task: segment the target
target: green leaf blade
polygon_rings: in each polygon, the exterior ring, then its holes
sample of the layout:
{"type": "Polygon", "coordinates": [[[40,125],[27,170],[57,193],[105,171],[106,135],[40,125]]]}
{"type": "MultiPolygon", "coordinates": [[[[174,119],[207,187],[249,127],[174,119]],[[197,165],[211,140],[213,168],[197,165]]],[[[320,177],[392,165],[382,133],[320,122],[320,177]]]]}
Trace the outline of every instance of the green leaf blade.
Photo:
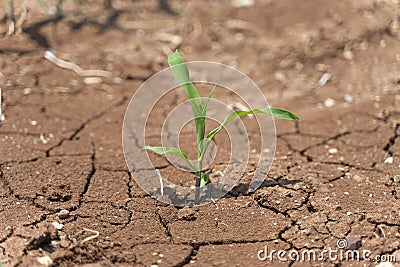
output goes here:
{"type": "Polygon", "coordinates": [[[183,89],[189,100],[191,104],[194,116],[196,127],[196,136],[198,147],[198,157],[201,153],[200,143],[204,139],[205,133],[205,117],[203,113],[203,106],[201,100],[200,95],[197,89],[194,85],[190,80],[190,75],[187,66],[181,57],[183,53],[179,50],[176,50],[176,52],[168,57],[168,63],[173,73],[175,78],[183,89]]]}
{"type": "Polygon", "coordinates": [[[192,169],[194,171],[198,171],[197,169],[189,159],[187,155],[183,152],[177,148],[172,148],[160,146],[145,146],[140,149],[142,150],[149,150],[161,155],[165,155],[169,154],[178,156],[185,160],[192,169]]]}
{"type": "Polygon", "coordinates": [[[289,111],[277,108],[264,108],[266,109],[262,109],[244,110],[234,111],[228,115],[225,119],[218,127],[213,130],[207,135],[207,139],[211,139],[228,123],[234,119],[243,116],[253,114],[265,114],[274,116],[278,118],[289,120],[299,120],[299,117],[293,113],[289,112],[289,111]]]}
{"type": "Polygon", "coordinates": [[[214,94],[215,89],[217,85],[216,83],[211,90],[203,107],[203,115],[205,118],[208,108],[208,106],[213,94],[214,94]]]}

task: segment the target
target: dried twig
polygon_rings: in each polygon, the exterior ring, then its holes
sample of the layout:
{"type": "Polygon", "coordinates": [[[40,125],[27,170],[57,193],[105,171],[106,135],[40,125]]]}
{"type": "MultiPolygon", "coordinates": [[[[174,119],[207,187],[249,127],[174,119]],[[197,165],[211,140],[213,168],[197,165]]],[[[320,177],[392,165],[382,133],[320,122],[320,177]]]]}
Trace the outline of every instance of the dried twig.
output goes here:
{"type": "Polygon", "coordinates": [[[79,244],[83,244],[85,242],[89,241],[98,237],[99,236],[99,232],[97,231],[85,228],[82,229],[85,231],[87,231],[95,234],[92,236],[90,236],[82,240],[79,244]]]}
{"type": "Polygon", "coordinates": [[[47,51],[44,53],[44,57],[48,60],[60,67],[63,68],[72,70],[80,76],[85,77],[91,76],[100,77],[111,77],[112,75],[110,72],[102,70],[83,70],[77,65],[71,62],[68,62],[58,58],[51,51],[47,51]]]}
{"type": "Polygon", "coordinates": [[[22,27],[23,23],[27,20],[28,16],[28,12],[27,8],[23,5],[22,4],[21,10],[22,8],[20,16],[18,19],[15,24],[15,30],[17,34],[23,33],[22,32],[22,27]]]}

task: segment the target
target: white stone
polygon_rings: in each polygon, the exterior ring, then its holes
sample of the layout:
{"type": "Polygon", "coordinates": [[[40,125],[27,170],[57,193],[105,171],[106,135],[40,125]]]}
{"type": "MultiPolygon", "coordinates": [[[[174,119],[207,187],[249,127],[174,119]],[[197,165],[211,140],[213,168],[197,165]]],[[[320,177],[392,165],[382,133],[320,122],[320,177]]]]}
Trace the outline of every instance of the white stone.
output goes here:
{"type": "Polygon", "coordinates": [[[353,60],[354,58],[353,52],[350,50],[345,50],[343,53],[343,57],[348,60],[353,60]]]}
{"type": "Polygon", "coordinates": [[[335,100],[331,98],[327,98],[324,102],[324,106],[330,108],[336,105],[336,101],[335,100]]]}
{"type": "Polygon", "coordinates": [[[328,150],[328,153],[331,154],[336,154],[338,151],[338,149],[334,148],[332,148],[328,150]]]}
{"type": "Polygon", "coordinates": [[[393,162],[393,157],[389,157],[385,159],[384,163],[388,164],[392,164],[393,162]]]}
{"type": "Polygon", "coordinates": [[[349,94],[345,94],[344,96],[344,100],[349,103],[355,102],[354,101],[354,100],[353,96],[349,94]]]}
{"type": "Polygon", "coordinates": [[[52,222],[52,224],[53,225],[55,229],[60,230],[62,230],[64,226],[64,225],[56,221],[52,222]]]}
{"type": "Polygon", "coordinates": [[[24,88],[23,90],[23,94],[26,95],[27,95],[31,94],[32,90],[32,89],[28,87],[29,88],[24,88]]]}
{"type": "Polygon", "coordinates": [[[329,73],[324,73],[318,82],[318,86],[320,87],[324,86],[331,78],[333,76],[329,73]]]}
{"type": "Polygon", "coordinates": [[[52,259],[48,256],[44,256],[42,257],[38,257],[37,260],[41,265],[50,266],[54,263],[53,262],[52,259]]]}

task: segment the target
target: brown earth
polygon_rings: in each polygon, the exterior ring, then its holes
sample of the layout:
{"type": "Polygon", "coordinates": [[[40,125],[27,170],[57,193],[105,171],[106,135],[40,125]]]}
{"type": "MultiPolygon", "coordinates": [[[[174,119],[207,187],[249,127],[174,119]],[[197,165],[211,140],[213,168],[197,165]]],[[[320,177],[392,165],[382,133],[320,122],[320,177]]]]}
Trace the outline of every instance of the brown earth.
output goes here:
{"type": "MultiPolygon", "coordinates": [[[[0,73],[5,121],[0,123],[0,261],[6,266],[44,266],[37,259],[48,255],[54,266],[359,266],[376,266],[374,262],[349,262],[325,260],[321,262],[262,262],[257,259],[257,252],[266,246],[270,249],[298,250],[335,248],[338,238],[362,238],[362,249],[370,249],[374,254],[395,255],[400,263],[400,179],[394,177],[400,174],[400,45],[399,10],[393,0],[333,1],[309,0],[261,0],[248,7],[238,8],[225,1],[170,1],[179,14],[172,15],[158,8],[157,1],[115,1],[113,9],[106,9],[97,1],[88,1],[80,6],[66,5],[62,19],[46,14],[33,1],[22,33],[0,39],[0,73]],[[276,120],[277,148],[273,165],[262,187],[251,194],[238,188],[214,204],[180,209],[158,202],[145,194],[136,184],[126,167],[121,144],[121,129],[125,110],[134,92],[147,78],[167,66],[166,58],[176,47],[184,51],[186,60],[210,60],[236,67],[257,83],[272,106],[290,109],[302,118],[298,123],[276,120]],[[43,55],[48,47],[56,50],[60,58],[73,62],[85,69],[105,69],[124,79],[120,85],[109,83],[86,85],[81,77],[46,60],[43,55]],[[325,72],[331,74],[331,79],[321,87],[317,83],[325,72]],[[393,157],[393,163],[383,163],[389,157],[393,157]]],[[[160,157],[153,157],[166,178],[187,179],[160,157]]],[[[226,164],[223,152],[218,157],[218,167],[226,164]]],[[[159,117],[149,126],[156,129],[161,122],[159,117]]],[[[258,134],[249,129],[256,146],[258,134]]],[[[193,146],[193,140],[189,139],[180,146],[193,146]]],[[[8,25],[3,23],[2,33],[8,25]]],[[[250,168],[245,176],[251,176],[250,168]]]]}

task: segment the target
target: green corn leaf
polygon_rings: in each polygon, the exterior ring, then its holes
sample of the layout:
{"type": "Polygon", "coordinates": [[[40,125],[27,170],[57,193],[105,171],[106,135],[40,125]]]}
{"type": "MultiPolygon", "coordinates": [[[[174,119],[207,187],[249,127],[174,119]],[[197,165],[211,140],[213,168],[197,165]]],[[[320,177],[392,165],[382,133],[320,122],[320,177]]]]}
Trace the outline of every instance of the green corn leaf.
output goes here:
{"type": "Polygon", "coordinates": [[[266,108],[264,109],[242,110],[231,112],[225,119],[218,127],[213,130],[208,134],[207,139],[211,140],[218,132],[220,132],[225,125],[235,118],[251,114],[265,114],[272,115],[278,118],[290,120],[299,120],[298,116],[288,111],[282,109],[274,108],[266,108]]]}
{"type": "Polygon", "coordinates": [[[215,84],[211,90],[211,91],[208,96],[206,101],[203,107],[203,116],[205,117],[207,112],[208,106],[211,98],[214,92],[217,85],[215,84]]]}
{"type": "Polygon", "coordinates": [[[196,128],[196,136],[198,147],[198,156],[200,156],[201,150],[201,142],[204,138],[205,134],[205,117],[203,113],[203,108],[200,96],[198,90],[190,80],[189,70],[181,57],[182,53],[180,50],[176,50],[176,52],[168,57],[168,62],[170,66],[175,78],[181,86],[189,99],[191,104],[195,120],[196,128]]]}
{"type": "Polygon", "coordinates": [[[191,161],[190,161],[188,157],[185,153],[180,150],[176,148],[171,148],[159,146],[145,146],[140,149],[142,150],[149,150],[161,155],[172,154],[180,157],[186,161],[192,169],[192,170],[196,172],[198,171],[191,161]]]}

